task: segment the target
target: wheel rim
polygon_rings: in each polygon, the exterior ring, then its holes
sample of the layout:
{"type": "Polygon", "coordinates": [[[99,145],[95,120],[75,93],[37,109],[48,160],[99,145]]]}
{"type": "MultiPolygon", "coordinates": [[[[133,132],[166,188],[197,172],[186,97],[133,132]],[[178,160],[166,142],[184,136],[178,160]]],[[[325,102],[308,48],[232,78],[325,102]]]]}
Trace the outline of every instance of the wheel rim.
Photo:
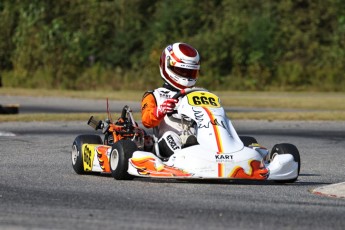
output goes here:
{"type": "Polygon", "coordinates": [[[72,148],[72,155],[71,153],[72,160],[72,164],[75,165],[78,157],[79,155],[79,151],[77,149],[76,145],[73,145],[72,148]]]}
{"type": "Polygon", "coordinates": [[[119,162],[119,154],[117,150],[115,148],[111,153],[110,162],[110,166],[112,170],[112,171],[116,170],[117,167],[119,162]]]}

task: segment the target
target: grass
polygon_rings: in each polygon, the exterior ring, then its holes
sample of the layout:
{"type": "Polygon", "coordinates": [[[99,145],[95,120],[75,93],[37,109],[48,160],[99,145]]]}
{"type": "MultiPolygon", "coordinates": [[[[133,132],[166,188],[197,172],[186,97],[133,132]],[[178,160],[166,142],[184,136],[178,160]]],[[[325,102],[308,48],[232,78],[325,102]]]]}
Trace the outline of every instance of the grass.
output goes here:
{"type": "MultiPolygon", "coordinates": [[[[221,99],[222,106],[232,107],[251,108],[274,108],[276,112],[233,112],[227,114],[233,120],[241,119],[264,120],[322,120],[345,121],[345,93],[298,92],[253,92],[221,91],[216,93],[221,99]]],[[[78,91],[35,89],[22,89],[0,88],[0,95],[35,96],[60,97],[65,97],[97,99],[102,99],[107,97],[111,100],[115,100],[140,101],[144,92],[132,91],[128,90],[124,91],[78,91]]],[[[52,121],[59,120],[63,121],[78,120],[87,120],[92,115],[96,115],[101,119],[105,118],[106,113],[102,114],[87,114],[83,113],[69,114],[29,114],[7,115],[0,115],[0,122],[13,121],[52,121]]],[[[135,114],[135,119],[140,120],[140,114],[135,114]]],[[[114,113],[113,118],[116,118],[118,115],[114,113]]]]}
{"type": "Polygon", "coordinates": [[[43,89],[39,89],[5,88],[0,88],[0,96],[3,95],[29,96],[35,96],[39,97],[43,96],[50,97],[68,97],[72,98],[95,99],[101,99],[108,98],[111,100],[123,100],[136,101],[140,100],[144,92],[133,91],[129,90],[121,91],[109,91],[99,90],[81,91],[63,90],[43,89]]]}
{"type": "MultiPolygon", "coordinates": [[[[345,112],[329,112],[324,112],[249,112],[251,113],[238,112],[228,113],[227,115],[233,120],[271,120],[269,121],[278,120],[299,120],[322,121],[345,121],[345,112]]],[[[99,119],[106,119],[106,113],[98,113],[94,114],[86,113],[70,113],[68,114],[28,114],[6,115],[0,115],[0,122],[33,121],[38,121],[42,122],[47,121],[86,121],[93,115],[99,119]]],[[[140,113],[134,113],[135,120],[140,121],[140,113]]],[[[114,113],[111,118],[115,119],[121,115],[114,113]]]]}
{"type": "Polygon", "coordinates": [[[294,109],[319,110],[340,111],[345,111],[345,93],[331,93],[309,92],[220,92],[216,94],[221,98],[221,100],[223,105],[236,106],[242,107],[257,108],[271,108],[294,109]]]}

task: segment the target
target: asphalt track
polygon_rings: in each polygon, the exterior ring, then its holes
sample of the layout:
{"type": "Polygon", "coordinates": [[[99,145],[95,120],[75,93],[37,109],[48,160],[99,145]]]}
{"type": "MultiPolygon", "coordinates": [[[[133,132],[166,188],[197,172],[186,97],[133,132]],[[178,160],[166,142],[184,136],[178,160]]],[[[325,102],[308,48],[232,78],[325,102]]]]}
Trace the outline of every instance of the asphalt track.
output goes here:
{"type": "MultiPolygon", "coordinates": [[[[51,97],[42,97],[20,96],[4,95],[0,95],[0,105],[19,105],[19,114],[38,113],[81,113],[88,112],[101,113],[106,112],[106,98],[102,99],[81,99],[73,98],[51,97]]],[[[271,108],[257,108],[235,107],[225,107],[226,112],[260,112],[297,111],[303,111],[303,109],[293,109],[271,108]]],[[[126,101],[119,101],[109,100],[109,107],[111,112],[121,112],[124,105],[128,105],[134,111],[140,111],[140,102],[126,101]]]]}
{"type": "Polygon", "coordinates": [[[138,178],[132,181],[116,181],[111,177],[103,175],[77,175],[72,169],[70,151],[73,140],[78,134],[95,133],[85,122],[22,122],[0,123],[0,229],[214,229],[344,229],[345,199],[326,196],[322,194],[314,193],[315,189],[328,187],[345,181],[345,122],[302,122],[254,121],[233,121],[235,127],[240,135],[252,135],[262,144],[270,149],[277,143],[287,142],[295,144],[300,150],[302,163],[300,177],[296,183],[288,184],[278,184],[273,182],[227,181],[187,181],[138,178]]]}

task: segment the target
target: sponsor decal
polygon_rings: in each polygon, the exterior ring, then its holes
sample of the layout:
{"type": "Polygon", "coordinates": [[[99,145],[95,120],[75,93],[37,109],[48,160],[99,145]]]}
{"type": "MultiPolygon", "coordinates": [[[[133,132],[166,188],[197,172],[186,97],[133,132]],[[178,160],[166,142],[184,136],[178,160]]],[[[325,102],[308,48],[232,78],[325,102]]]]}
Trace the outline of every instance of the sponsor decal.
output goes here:
{"type": "Polygon", "coordinates": [[[219,126],[225,129],[226,129],[226,125],[225,125],[224,121],[218,122],[219,121],[215,118],[212,122],[212,120],[205,124],[201,124],[201,122],[198,126],[198,128],[209,128],[210,124],[214,126],[219,126]]]}
{"type": "Polygon", "coordinates": [[[233,155],[227,154],[218,154],[214,156],[216,157],[215,158],[216,162],[220,163],[227,162],[233,162],[233,155]]]}
{"type": "Polygon", "coordinates": [[[173,60],[170,60],[170,64],[171,66],[175,66],[175,65],[177,62],[173,60]]]}
{"type": "Polygon", "coordinates": [[[170,98],[171,96],[169,94],[170,91],[160,91],[160,95],[161,97],[170,98]]]}
{"type": "Polygon", "coordinates": [[[173,49],[172,50],[172,45],[169,45],[167,48],[167,49],[170,53],[173,49]]]}
{"type": "MultiPolygon", "coordinates": [[[[214,119],[207,122],[208,123],[203,123],[204,120],[202,111],[196,110],[192,108],[194,113],[195,120],[196,120],[198,124],[198,128],[209,128],[210,126],[210,124],[214,126],[219,126],[225,129],[226,129],[226,125],[224,121],[223,120],[219,122],[216,117],[214,119]]],[[[211,117],[210,119],[212,119],[211,117]]]]}
{"type": "Polygon", "coordinates": [[[203,120],[203,115],[202,111],[194,110],[194,108],[191,109],[193,110],[196,121],[199,121],[197,122],[202,123],[204,119],[203,120]]]}
{"type": "Polygon", "coordinates": [[[180,66],[184,68],[193,69],[198,69],[198,66],[196,65],[192,65],[181,63],[180,66]]]}
{"type": "Polygon", "coordinates": [[[169,134],[166,138],[169,144],[173,150],[179,149],[179,145],[178,147],[172,136],[170,135],[169,134]]]}

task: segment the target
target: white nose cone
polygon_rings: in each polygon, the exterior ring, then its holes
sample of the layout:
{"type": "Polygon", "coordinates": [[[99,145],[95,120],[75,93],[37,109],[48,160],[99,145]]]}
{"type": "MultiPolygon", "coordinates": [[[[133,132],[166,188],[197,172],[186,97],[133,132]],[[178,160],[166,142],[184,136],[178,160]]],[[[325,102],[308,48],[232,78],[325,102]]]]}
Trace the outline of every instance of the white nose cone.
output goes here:
{"type": "Polygon", "coordinates": [[[298,174],[298,163],[294,161],[293,155],[289,154],[282,154],[274,157],[273,161],[269,164],[267,168],[268,168],[270,172],[269,174],[269,178],[267,179],[274,180],[289,180],[297,178],[298,174]]]}

